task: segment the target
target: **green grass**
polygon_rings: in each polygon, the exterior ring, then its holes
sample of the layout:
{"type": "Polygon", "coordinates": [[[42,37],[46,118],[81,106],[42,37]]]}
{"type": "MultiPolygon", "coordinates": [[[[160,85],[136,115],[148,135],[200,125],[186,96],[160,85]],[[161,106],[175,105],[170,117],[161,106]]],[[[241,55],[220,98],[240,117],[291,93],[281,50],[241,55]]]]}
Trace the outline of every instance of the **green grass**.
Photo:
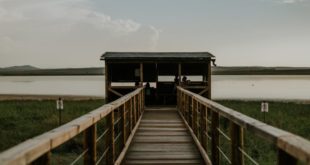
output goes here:
{"type": "MultiPolygon", "coordinates": [[[[293,133],[303,137],[310,140],[310,105],[308,104],[289,103],[281,102],[269,102],[269,111],[266,115],[266,123],[268,124],[293,133]]],[[[277,148],[272,144],[259,137],[255,136],[252,132],[245,131],[244,136],[244,148],[247,153],[256,161],[260,164],[268,165],[271,164],[277,164],[277,148]]],[[[255,101],[217,101],[224,105],[240,112],[246,115],[264,122],[264,118],[263,114],[260,110],[261,102],[255,101]]],[[[225,138],[220,138],[220,144],[224,149],[229,156],[229,145],[225,138]]],[[[227,135],[228,133],[228,121],[222,118],[221,119],[221,124],[223,128],[220,129],[226,130],[227,135]]],[[[245,164],[252,164],[249,159],[245,158],[245,164]]],[[[220,162],[225,162],[222,158],[220,162]]]]}
{"type": "MultiPolygon", "coordinates": [[[[265,114],[266,116],[266,123],[268,124],[293,133],[303,137],[310,140],[310,104],[302,104],[290,102],[269,102],[269,112],[265,114]]],[[[238,111],[246,115],[264,122],[264,117],[262,112],[260,110],[261,106],[261,102],[253,101],[217,101],[220,103],[228,107],[238,111]]]]}
{"type": "MultiPolygon", "coordinates": [[[[55,101],[0,101],[0,152],[37,135],[41,134],[54,128],[58,127],[59,115],[58,109],[56,110],[55,101]]],[[[62,112],[62,123],[66,123],[104,104],[104,100],[91,100],[87,101],[64,101],[64,109],[62,112]]]]}

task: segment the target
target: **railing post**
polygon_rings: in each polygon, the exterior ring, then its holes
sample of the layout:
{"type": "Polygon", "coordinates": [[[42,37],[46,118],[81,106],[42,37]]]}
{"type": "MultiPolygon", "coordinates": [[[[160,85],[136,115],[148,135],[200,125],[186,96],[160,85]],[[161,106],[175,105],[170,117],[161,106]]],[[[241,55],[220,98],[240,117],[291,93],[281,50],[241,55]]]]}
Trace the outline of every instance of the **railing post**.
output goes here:
{"type": "Polygon", "coordinates": [[[97,133],[96,124],[91,125],[89,128],[85,130],[84,135],[84,150],[88,149],[88,150],[84,157],[84,164],[89,165],[95,165],[96,163],[96,154],[97,156],[96,149],[96,143],[97,133]]]}
{"type": "Polygon", "coordinates": [[[204,106],[201,108],[200,115],[201,115],[200,118],[200,126],[201,142],[203,147],[207,152],[207,142],[208,138],[206,134],[207,134],[207,108],[208,107],[204,106]]]}
{"type": "Polygon", "coordinates": [[[134,124],[133,124],[135,127],[137,120],[137,114],[136,101],[136,96],[134,96],[132,97],[133,105],[133,112],[134,120],[134,124]]]}
{"type": "Polygon", "coordinates": [[[192,97],[192,127],[193,131],[196,136],[198,135],[197,132],[197,106],[198,102],[192,97]]]}
{"type": "Polygon", "coordinates": [[[31,165],[50,165],[51,153],[49,150],[48,152],[43,155],[31,163],[31,165]]]}
{"type": "Polygon", "coordinates": [[[106,145],[109,145],[109,150],[107,154],[107,163],[105,164],[111,165],[109,164],[114,164],[115,158],[115,143],[114,139],[115,135],[114,130],[114,111],[111,111],[109,115],[108,113],[107,120],[107,125],[109,130],[107,136],[106,141],[106,145]]]}
{"type": "Polygon", "coordinates": [[[122,129],[121,127],[122,131],[122,142],[124,147],[125,145],[127,140],[126,127],[126,111],[125,104],[121,106],[122,120],[121,119],[122,123],[121,121],[122,129]]]}
{"type": "Polygon", "coordinates": [[[130,126],[129,124],[130,128],[130,134],[133,128],[133,112],[132,103],[132,99],[131,99],[127,102],[129,102],[129,118],[130,116],[129,122],[130,126]]]}
{"type": "Polygon", "coordinates": [[[278,149],[278,165],[296,165],[297,163],[297,159],[287,153],[281,149],[278,149]]]}
{"type": "Polygon", "coordinates": [[[212,110],[211,115],[212,120],[211,123],[211,154],[212,154],[211,156],[212,164],[215,165],[219,165],[219,152],[218,148],[219,144],[219,134],[218,130],[219,126],[219,114],[217,112],[213,111],[212,110]]]}
{"type": "Polygon", "coordinates": [[[243,165],[244,163],[244,157],[240,149],[243,149],[243,129],[238,125],[231,121],[230,122],[230,128],[231,146],[231,161],[232,165],[243,165]]]}

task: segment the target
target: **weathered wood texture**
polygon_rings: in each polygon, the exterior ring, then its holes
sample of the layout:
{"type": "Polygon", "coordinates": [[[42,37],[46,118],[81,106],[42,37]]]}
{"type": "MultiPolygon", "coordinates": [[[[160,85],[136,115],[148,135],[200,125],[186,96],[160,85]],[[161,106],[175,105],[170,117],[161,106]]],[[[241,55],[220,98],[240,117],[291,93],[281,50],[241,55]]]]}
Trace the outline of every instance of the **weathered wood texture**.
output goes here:
{"type": "Polygon", "coordinates": [[[124,164],[204,164],[203,160],[190,134],[186,128],[182,120],[178,114],[176,108],[163,108],[158,107],[156,108],[146,108],[142,119],[139,127],[135,135],[127,153],[125,159],[124,164]]]}
{"type": "Polygon", "coordinates": [[[249,117],[243,114],[221,105],[195,93],[189,91],[181,87],[178,87],[178,108],[181,114],[183,115],[185,120],[189,123],[191,129],[195,131],[199,127],[200,133],[199,131],[198,136],[205,136],[199,141],[205,150],[207,150],[206,143],[207,139],[211,138],[211,154],[212,164],[219,165],[219,152],[220,148],[219,143],[219,132],[220,134],[219,121],[220,117],[230,121],[230,137],[226,135],[231,141],[231,157],[228,163],[242,165],[244,162],[244,156],[243,141],[244,131],[247,131],[255,135],[260,137],[264,140],[269,142],[278,148],[278,164],[296,164],[298,160],[307,164],[310,164],[310,141],[307,140],[301,137],[280,129],[271,126],[249,117]],[[197,118],[195,114],[197,110],[197,101],[200,106],[200,121],[200,125],[196,122],[197,118]],[[211,111],[211,119],[208,121],[208,111],[211,111]],[[207,126],[210,121],[211,124],[210,131],[207,126]],[[209,133],[212,137],[207,137],[209,133]]]}
{"type": "MultiPolygon", "coordinates": [[[[84,157],[84,164],[97,164],[98,162],[96,148],[97,150],[96,144],[99,139],[98,138],[103,136],[97,134],[96,123],[102,119],[106,119],[107,128],[105,136],[108,147],[106,154],[99,157],[104,157],[108,164],[113,164],[117,157],[116,152],[116,136],[123,134],[120,141],[120,145],[128,140],[128,135],[130,135],[132,129],[126,130],[125,125],[128,122],[133,123],[132,127],[135,127],[136,121],[131,121],[141,116],[143,112],[144,102],[143,95],[144,97],[143,88],[139,88],[134,91],[112,102],[90,112],[70,122],[43,134],[28,140],[20,144],[5,151],[0,154],[0,165],[8,165],[45,164],[45,165],[50,163],[51,151],[64,143],[72,139],[80,133],[84,133],[84,152],[77,159],[84,157]],[[115,120],[119,120],[122,125],[122,129],[116,129],[121,132],[117,132],[114,128],[115,120]],[[127,118],[124,109],[129,108],[131,113],[131,115],[136,114],[135,118],[127,118]],[[116,113],[120,118],[114,119],[116,113]],[[137,113],[139,109],[142,113],[137,113]],[[129,105],[130,107],[126,107],[125,105],[129,105]]],[[[123,149],[127,146],[123,144],[123,149]]]]}

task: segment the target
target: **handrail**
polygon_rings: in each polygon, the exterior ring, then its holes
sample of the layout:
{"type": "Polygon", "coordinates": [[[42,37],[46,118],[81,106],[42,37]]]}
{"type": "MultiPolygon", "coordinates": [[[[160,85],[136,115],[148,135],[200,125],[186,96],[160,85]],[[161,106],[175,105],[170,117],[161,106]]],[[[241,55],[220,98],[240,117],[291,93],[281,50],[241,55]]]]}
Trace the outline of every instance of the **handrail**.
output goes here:
{"type": "Polygon", "coordinates": [[[0,164],[3,165],[17,164],[15,165],[38,164],[49,164],[51,157],[51,151],[57,147],[63,144],[84,131],[84,164],[96,164],[97,148],[96,146],[97,142],[97,125],[96,123],[103,119],[106,119],[107,132],[105,136],[106,144],[108,144],[105,150],[107,150],[106,160],[107,164],[114,164],[117,154],[121,154],[116,151],[116,145],[121,145],[123,150],[128,139],[139,119],[142,115],[144,107],[144,90],[142,87],[108,104],[102,106],[70,122],[52,130],[28,140],[1,153],[0,154],[0,164]],[[116,133],[114,129],[114,111],[121,112],[121,127],[120,132],[122,135],[120,144],[116,144],[114,139],[116,133]],[[129,129],[125,124],[129,122],[129,129]]]}
{"type": "Polygon", "coordinates": [[[178,109],[197,137],[203,137],[198,139],[203,147],[207,152],[207,140],[208,132],[211,132],[211,157],[212,163],[216,165],[219,164],[219,151],[217,147],[219,147],[219,117],[227,118],[230,122],[230,126],[229,128],[231,143],[231,156],[230,160],[232,164],[244,164],[243,141],[244,131],[248,131],[260,137],[264,140],[270,142],[276,146],[278,150],[278,164],[297,164],[297,160],[310,164],[310,141],[286,131],[276,128],[261,122],[217,103],[199,95],[189,91],[181,87],[177,87],[177,103],[178,109]],[[211,129],[208,128],[208,118],[211,118],[211,129]],[[199,125],[200,129],[196,129],[199,125]],[[196,124],[200,123],[200,125],[196,124]]]}

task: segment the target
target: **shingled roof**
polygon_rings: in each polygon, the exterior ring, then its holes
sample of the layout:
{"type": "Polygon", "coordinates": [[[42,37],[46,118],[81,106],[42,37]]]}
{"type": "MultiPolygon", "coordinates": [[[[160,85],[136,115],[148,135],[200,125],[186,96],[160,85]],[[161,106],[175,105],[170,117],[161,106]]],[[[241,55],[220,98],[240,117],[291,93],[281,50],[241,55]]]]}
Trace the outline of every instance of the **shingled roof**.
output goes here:
{"type": "Polygon", "coordinates": [[[178,60],[209,60],[214,58],[215,56],[214,57],[211,53],[205,52],[106,52],[101,56],[101,60],[146,60],[159,61],[178,60]]]}

